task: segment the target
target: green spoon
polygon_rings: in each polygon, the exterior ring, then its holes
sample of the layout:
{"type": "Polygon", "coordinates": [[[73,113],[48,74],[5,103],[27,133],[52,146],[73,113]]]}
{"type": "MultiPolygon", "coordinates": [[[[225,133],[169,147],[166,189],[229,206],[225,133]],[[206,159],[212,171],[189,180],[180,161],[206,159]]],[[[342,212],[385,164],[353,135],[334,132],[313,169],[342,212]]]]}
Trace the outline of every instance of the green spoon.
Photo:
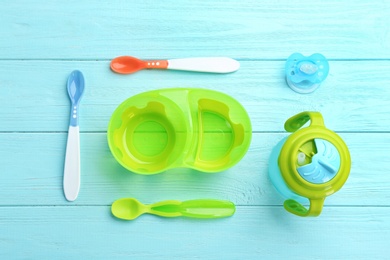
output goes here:
{"type": "Polygon", "coordinates": [[[111,211],[114,216],[121,219],[132,220],[145,213],[153,214],[164,217],[177,217],[182,216],[196,218],[218,218],[227,217],[233,215],[235,211],[235,205],[229,201],[207,199],[191,200],[182,202],[175,200],[167,200],[148,205],[145,205],[133,198],[123,198],[118,200],[117,200],[112,204],[111,211]]]}

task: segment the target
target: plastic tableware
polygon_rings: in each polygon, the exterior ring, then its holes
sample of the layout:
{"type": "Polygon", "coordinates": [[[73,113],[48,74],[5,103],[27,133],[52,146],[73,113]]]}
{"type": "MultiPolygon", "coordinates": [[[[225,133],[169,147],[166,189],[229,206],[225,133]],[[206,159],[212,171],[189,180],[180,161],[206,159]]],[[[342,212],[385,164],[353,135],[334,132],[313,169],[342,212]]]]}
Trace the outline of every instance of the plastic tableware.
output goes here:
{"type": "Polygon", "coordinates": [[[271,181],[280,194],[287,199],[284,203],[285,209],[291,213],[302,217],[311,216],[318,216],[321,212],[325,198],[339,190],[344,184],[348,178],[351,166],[351,160],[349,151],[343,140],[335,133],[325,127],[322,116],[319,112],[303,112],[288,119],[285,124],[285,130],[293,134],[283,139],[276,145],[272,151],[269,163],[269,174],[271,181]],[[310,205],[308,210],[302,204],[306,202],[308,198],[310,205]],[[310,120],[311,120],[310,127],[300,128],[310,120]]]}
{"type": "Polygon", "coordinates": [[[147,205],[143,204],[134,198],[124,198],[115,201],[112,205],[111,210],[112,213],[115,217],[126,220],[132,220],[145,213],[153,214],[164,217],[177,217],[181,216],[195,218],[211,219],[218,218],[228,217],[233,215],[235,211],[235,205],[229,201],[207,199],[191,200],[182,202],[175,200],[169,200],[147,205]]]}
{"type": "Polygon", "coordinates": [[[328,74],[329,70],[329,65],[327,60],[322,54],[316,53],[310,56],[306,57],[299,53],[294,53],[288,58],[285,66],[286,80],[289,87],[295,91],[299,93],[310,93],[316,90],[320,85],[326,78],[328,74]]]}
{"type": "Polygon", "coordinates": [[[251,136],[251,127],[250,120],[244,108],[233,98],[223,93],[210,90],[202,89],[175,88],[171,89],[156,90],[142,93],[125,100],[114,112],[109,123],[107,134],[109,147],[116,160],[127,169],[133,172],[141,174],[152,174],[159,173],[172,168],[185,167],[207,172],[218,172],[229,168],[237,163],[245,154],[250,144],[251,136]]]}
{"type": "Polygon", "coordinates": [[[80,71],[76,70],[70,74],[68,78],[67,85],[68,94],[71,101],[71,112],[66,151],[65,163],[64,167],[63,186],[65,196],[68,201],[74,201],[77,197],[79,192],[80,186],[80,161],[79,126],[79,104],[84,91],[84,79],[83,75],[80,71]]]}
{"type": "Polygon", "coordinates": [[[152,60],[144,61],[134,57],[128,56],[121,56],[112,60],[110,66],[113,71],[122,74],[130,74],[143,69],[161,69],[180,70],[201,72],[220,73],[229,73],[238,70],[240,66],[239,62],[233,59],[225,57],[209,57],[187,58],[181,59],[159,60],[152,60]]]}

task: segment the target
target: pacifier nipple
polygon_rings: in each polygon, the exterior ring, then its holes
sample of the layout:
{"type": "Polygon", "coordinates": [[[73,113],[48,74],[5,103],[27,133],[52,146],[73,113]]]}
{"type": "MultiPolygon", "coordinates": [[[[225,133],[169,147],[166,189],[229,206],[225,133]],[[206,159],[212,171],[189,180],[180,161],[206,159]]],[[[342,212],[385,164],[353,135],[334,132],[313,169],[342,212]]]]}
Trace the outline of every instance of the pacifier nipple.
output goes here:
{"type": "Polygon", "coordinates": [[[299,53],[293,53],[287,60],[285,68],[286,78],[287,83],[291,89],[299,93],[310,93],[317,89],[327,76],[329,71],[329,66],[328,62],[325,57],[321,54],[317,53],[307,57],[299,53]]]}
{"type": "Polygon", "coordinates": [[[299,69],[301,72],[307,74],[307,75],[311,75],[317,72],[318,68],[315,64],[307,62],[303,62],[300,66],[299,69]]]}

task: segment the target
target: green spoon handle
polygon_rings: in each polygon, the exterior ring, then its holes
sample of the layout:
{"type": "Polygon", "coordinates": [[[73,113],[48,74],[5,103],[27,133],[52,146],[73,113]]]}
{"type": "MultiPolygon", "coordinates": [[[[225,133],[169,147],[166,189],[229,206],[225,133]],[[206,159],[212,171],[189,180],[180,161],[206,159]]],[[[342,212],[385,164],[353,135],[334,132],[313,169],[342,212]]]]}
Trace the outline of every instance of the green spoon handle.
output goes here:
{"type": "Polygon", "coordinates": [[[196,200],[191,200],[182,202],[174,200],[170,200],[164,201],[149,205],[149,213],[161,216],[168,217],[173,217],[182,216],[196,218],[217,218],[228,217],[233,215],[235,211],[235,205],[230,201],[207,199],[200,199],[196,200]]]}

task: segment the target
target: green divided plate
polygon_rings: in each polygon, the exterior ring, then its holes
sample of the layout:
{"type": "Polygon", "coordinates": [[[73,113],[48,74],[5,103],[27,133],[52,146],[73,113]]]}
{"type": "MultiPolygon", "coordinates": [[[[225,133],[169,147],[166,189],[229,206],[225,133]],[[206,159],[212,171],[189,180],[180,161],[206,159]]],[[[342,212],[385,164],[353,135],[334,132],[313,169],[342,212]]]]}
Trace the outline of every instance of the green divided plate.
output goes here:
{"type": "Polygon", "coordinates": [[[113,155],[120,164],[130,171],[141,174],[155,174],[175,167],[185,167],[207,172],[217,172],[225,170],[237,163],[245,154],[249,147],[252,133],[250,120],[244,108],[233,98],[225,94],[211,90],[201,89],[175,88],[145,92],[129,98],[119,105],[112,115],[108,128],[108,144],[113,155]]]}

